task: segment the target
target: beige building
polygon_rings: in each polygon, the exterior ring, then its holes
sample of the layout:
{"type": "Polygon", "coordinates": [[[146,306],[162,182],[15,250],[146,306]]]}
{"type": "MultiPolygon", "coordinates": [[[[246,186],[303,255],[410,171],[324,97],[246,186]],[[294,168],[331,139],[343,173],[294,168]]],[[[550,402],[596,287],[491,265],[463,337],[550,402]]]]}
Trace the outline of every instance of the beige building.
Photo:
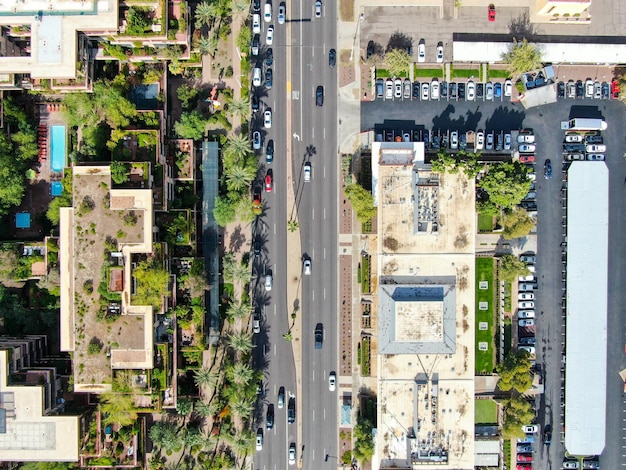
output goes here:
{"type": "Polygon", "coordinates": [[[470,469],[474,467],[474,238],[475,229],[474,182],[461,175],[432,173],[424,161],[423,143],[392,143],[374,142],[372,150],[373,191],[378,208],[378,397],[376,453],[377,468],[415,468],[470,469]]]}
{"type": "Polygon", "coordinates": [[[37,339],[0,338],[0,458],[4,461],[18,462],[35,461],[77,461],[80,442],[80,416],[59,416],[57,412],[59,405],[56,396],[57,379],[53,368],[25,367],[37,353],[31,347],[37,339]]]}
{"type": "MultiPolygon", "coordinates": [[[[152,253],[153,216],[152,189],[111,189],[110,166],[73,166],[73,207],[61,208],[60,219],[59,254],[61,273],[61,349],[74,353],[74,391],[100,393],[111,389],[112,370],[141,370],[153,368],[153,306],[132,305],[134,285],[132,275],[133,255],[152,253]]],[[[136,381],[145,380],[145,375],[138,374],[136,381]]]]}
{"type": "Polygon", "coordinates": [[[591,0],[537,0],[535,13],[538,21],[563,22],[585,22],[590,20],[590,16],[589,9],[591,5],[591,0]]]}

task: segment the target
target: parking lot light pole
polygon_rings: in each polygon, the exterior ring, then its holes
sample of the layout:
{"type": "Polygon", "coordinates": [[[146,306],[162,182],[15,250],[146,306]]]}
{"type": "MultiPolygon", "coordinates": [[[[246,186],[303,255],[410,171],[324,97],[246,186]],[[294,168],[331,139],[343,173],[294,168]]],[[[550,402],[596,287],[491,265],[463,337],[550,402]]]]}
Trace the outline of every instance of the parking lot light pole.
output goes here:
{"type": "Polygon", "coordinates": [[[354,37],[353,41],[353,45],[351,51],[350,59],[348,60],[352,61],[353,59],[353,55],[356,44],[357,37],[359,32],[361,21],[362,21],[364,17],[364,13],[361,13],[358,19],[354,37]]]}

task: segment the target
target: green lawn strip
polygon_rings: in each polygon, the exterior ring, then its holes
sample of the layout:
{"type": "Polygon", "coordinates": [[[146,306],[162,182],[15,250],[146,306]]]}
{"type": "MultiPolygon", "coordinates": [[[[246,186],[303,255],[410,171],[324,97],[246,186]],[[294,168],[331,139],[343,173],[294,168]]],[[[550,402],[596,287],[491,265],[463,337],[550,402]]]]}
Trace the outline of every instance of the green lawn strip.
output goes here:
{"type": "Polygon", "coordinates": [[[488,72],[488,76],[490,79],[493,78],[503,78],[505,79],[510,77],[510,72],[506,70],[496,69],[489,69],[488,72]]]}
{"type": "Polygon", "coordinates": [[[475,399],[475,423],[478,425],[493,425],[497,424],[497,407],[496,402],[490,399],[475,399]]]}
{"type": "Polygon", "coordinates": [[[506,321],[505,319],[504,332],[504,353],[502,357],[505,357],[510,353],[512,344],[511,345],[512,337],[512,325],[510,320],[506,321]]]}
{"type": "Polygon", "coordinates": [[[507,439],[505,439],[503,443],[503,448],[504,460],[505,468],[515,468],[510,466],[511,464],[511,441],[507,439]]]}
{"type": "Polygon", "coordinates": [[[511,313],[511,283],[507,282],[504,282],[504,311],[507,312],[511,313]]]}
{"type": "Polygon", "coordinates": [[[391,76],[388,70],[380,68],[376,68],[376,77],[379,78],[387,78],[391,77],[391,76]]]}
{"type": "Polygon", "coordinates": [[[479,75],[480,71],[477,69],[458,69],[454,68],[452,72],[452,78],[472,78],[479,79],[479,75]]]}
{"type": "Polygon", "coordinates": [[[414,68],[414,77],[418,77],[425,78],[423,77],[442,78],[443,76],[443,70],[440,68],[434,69],[430,69],[420,68],[416,65],[414,68]]]}
{"type": "Polygon", "coordinates": [[[478,257],[476,260],[476,291],[475,310],[476,314],[475,325],[475,338],[476,346],[475,350],[476,354],[475,367],[476,373],[492,373],[494,366],[494,345],[493,341],[494,335],[494,323],[493,319],[494,299],[494,262],[493,258],[478,257]],[[481,351],[477,348],[480,342],[486,342],[490,345],[487,351],[481,351]],[[479,289],[479,285],[480,281],[488,281],[488,289],[484,290],[479,289]],[[488,302],[489,308],[486,310],[479,310],[480,302],[488,302]],[[488,326],[487,330],[480,330],[478,325],[482,322],[487,322],[488,326]]]}
{"type": "Polygon", "coordinates": [[[478,231],[481,232],[492,232],[493,230],[493,217],[489,215],[479,214],[478,217],[478,231]]]}

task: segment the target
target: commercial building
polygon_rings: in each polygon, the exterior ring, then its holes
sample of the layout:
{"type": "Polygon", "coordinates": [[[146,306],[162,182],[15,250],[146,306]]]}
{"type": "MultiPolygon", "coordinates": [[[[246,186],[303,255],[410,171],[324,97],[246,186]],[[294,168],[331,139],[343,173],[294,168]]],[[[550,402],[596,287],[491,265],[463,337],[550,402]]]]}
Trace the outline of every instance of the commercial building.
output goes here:
{"type": "Polygon", "coordinates": [[[474,469],[474,261],[474,182],[460,174],[434,174],[425,163],[423,143],[397,143],[375,142],[372,146],[372,167],[373,191],[378,209],[378,341],[378,396],[376,452],[378,468],[417,468],[424,465],[444,469],[474,469]]]}

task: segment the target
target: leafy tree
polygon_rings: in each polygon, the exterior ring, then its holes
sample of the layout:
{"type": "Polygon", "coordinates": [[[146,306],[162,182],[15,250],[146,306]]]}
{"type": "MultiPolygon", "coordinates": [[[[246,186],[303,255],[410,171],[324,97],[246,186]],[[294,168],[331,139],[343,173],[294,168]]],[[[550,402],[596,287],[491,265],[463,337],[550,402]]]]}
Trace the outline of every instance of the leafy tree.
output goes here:
{"type": "Polygon", "coordinates": [[[512,211],[507,213],[501,218],[501,223],[503,227],[503,234],[505,239],[510,239],[527,236],[535,225],[535,220],[531,217],[528,214],[523,208],[516,208],[512,211]]]}
{"type": "Polygon", "coordinates": [[[406,50],[398,49],[392,49],[386,53],[385,57],[385,61],[387,68],[391,75],[397,76],[407,73],[412,63],[411,57],[406,50]]]}
{"type": "Polygon", "coordinates": [[[174,424],[169,422],[159,421],[154,424],[150,429],[149,434],[150,438],[154,444],[164,450],[169,455],[174,452],[177,452],[181,450],[183,445],[183,441],[178,431],[178,429],[174,424]]]}
{"type": "Polygon", "coordinates": [[[232,0],[231,3],[231,7],[232,11],[234,14],[238,14],[242,13],[247,10],[249,6],[249,2],[246,0],[232,0]]]}
{"type": "Polygon", "coordinates": [[[535,44],[529,43],[524,38],[521,42],[515,41],[509,48],[507,52],[503,53],[502,60],[508,64],[509,70],[513,76],[517,76],[525,72],[531,71],[540,68],[542,65],[542,54],[539,48],[535,44]]]}
{"type": "Polygon", "coordinates": [[[121,162],[115,161],[110,164],[111,177],[114,183],[121,184],[125,183],[128,179],[130,175],[130,171],[127,164],[121,162]]]}
{"type": "Polygon", "coordinates": [[[251,273],[250,272],[250,267],[248,263],[243,262],[239,263],[235,263],[235,264],[230,271],[229,275],[233,282],[246,283],[250,278],[251,273]]]}
{"type": "Polygon", "coordinates": [[[177,90],[177,94],[178,98],[181,102],[182,108],[186,110],[194,107],[199,93],[198,89],[192,86],[186,84],[182,84],[177,90]]]}
{"type": "Polygon", "coordinates": [[[524,432],[521,428],[531,422],[535,417],[535,412],[530,402],[529,402],[521,397],[512,397],[509,399],[503,400],[504,412],[503,437],[506,439],[520,438],[524,436],[524,432]]]}
{"type": "Polygon", "coordinates": [[[372,433],[373,427],[373,423],[367,419],[360,416],[357,419],[357,424],[354,429],[353,436],[355,441],[353,451],[355,458],[363,463],[371,460],[374,453],[375,447],[374,439],[372,433]]]}
{"type": "Polygon", "coordinates": [[[509,209],[519,204],[529,191],[531,183],[527,176],[529,169],[524,165],[518,162],[500,162],[491,164],[486,174],[478,181],[478,186],[487,194],[489,202],[501,209],[509,209]]]}
{"type": "Polygon", "coordinates": [[[213,215],[217,224],[221,227],[224,227],[230,223],[235,222],[237,214],[236,213],[237,206],[234,204],[229,196],[218,196],[215,200],[215,206],[213,211],[213,215]]]}
{"type": "Polygon", "coordinates": [[[236,268],[238,262],[235,256],[235,253],[231,252],[226,252],[222,258],[222,274],[225,281],[229,282],[233,282],[233,272],[236,268]]]}
{"type": "Polygon", "coordinates": [[[515,256],[510,254],[506,254],[499,257],[500,265],[499,270],[499,274],[502,280],[509,282],[513,282],[518,276],[523,275],[527,275],[529,272],[527,268],[525,263],[515,256]]]}
{"type": "Polygon", "coordinates": [[[150,305],[157,309],[161,304],[162,298],[169,295],[168,289],[169,277],[169,272],[155,262],[149,260],[139,263],[133,272],[137,285],[136,294],[133,303],[136,305],[150,305]]]}
{"type": "Polygon", "coordinates": [[[195,15],[196,25],[196,29],[201,29],[205,25],[209,26],[215,18],[217,14],[217,10],[213,4],[207,1],[204,1],[196,5],[195,15]]]}
{"type": "Polygon", "coordinates": [[[256,179],[257,168],[251,165],[241,164],[237,164],[224,168],[224,170],[226,185],[229,191],[242,192],[250,188],[251,184],[256,179]]]}
{"type": "Polygon", "coordinates": [[[254,406],[253,401],[246,397],[241,395],[236,397],[232,400],[230,402],[231,411],[242,420],[247,420],[250,416],[254,410],[254,406]]]}
{"type": "Polygon", "coordinates": [[[179,121],[175,123],[174,130],[179,137],[187,139],[200,140],[204,134],[207,122],[198,111],[193,111],[191,112],[184,112],[182,113],[179,121]]]}
{"type": "Polygon", "coordinates": [[[201,430],[197,427],[188,427],[184,435],[183,439],[185,447],[194,448],[198,448],[202,447],[206,439],[201,430]]]}
{"type": "Polygon", "coordinates": [[[254,442],[254,436],[251,431],[247,430],[243,430],[234,435],[231,441],[231,445],[232,449],[239,458],[242,458],[253,450],[254,442]]]}
{"type": "Polygon", "coordinates": [[[147,12],[144,8],[130,7],[127,16],[126,21],[127,19],[126,33],[131,36],[142,36],[151,25],[151,23],[147,16],[147,12]]]}
{"type": "Polygon", "coordinates": [[[360,222],[366,222],[373,218],[376,214],[376,208],[374,205],[373,197],[371,193],[357,183],[352,183],[345,188],[345,192],[346,196],[350,201],[356,213],[357,217],[360,222]]]}
{"type": "Polygon", "coordinates": [[[207,275],[205,270],[204,261],[201,259],[194,259],[191,267],[188,273],[181,276],[180,280],[183,289],[188,289],[191,298],[197,298],[203,296],[206,291],[211,287],[207,280],[207,275]]]}
{"type": "Polygon", "coordinates": [[[228,106],[228,112],[234,116],[237,116],[243,119],[249,118],[250,110],[250,102],[247,97],[243,97],[239,99],[233,99],[229,101],[228,106]]]}
{"type": "Polygon", "coordinates": [[[224,146],[224,163],[225,167],[235,165],[247,160],[247,157],[252,156],[253,154],[250,141],[245,135],[234,135],[228,138],[224,146]]]}
{"type": "Polygon", "coordinates": [[[128,426],[133,424],[137,418],[137,413],[135,410],[134,398],[132,394],[128,393],[124,393],[117,391],[109,391],[101,395],[99,408],[103,416],[103,422],[110,425],[117,424],[121,426],[128,426]]]}
{"type": "Polygon", "coordinates": [[[503,391],[509,391],[513,389],[520,393],[526,392],[532,386],[532,375],[530,371],[531,365],[526,351],[521,350],[516,354],[510,353],[506,356],[505,360],[496,367],[497,372],[499,375],[498,388],[503,391]]]}

